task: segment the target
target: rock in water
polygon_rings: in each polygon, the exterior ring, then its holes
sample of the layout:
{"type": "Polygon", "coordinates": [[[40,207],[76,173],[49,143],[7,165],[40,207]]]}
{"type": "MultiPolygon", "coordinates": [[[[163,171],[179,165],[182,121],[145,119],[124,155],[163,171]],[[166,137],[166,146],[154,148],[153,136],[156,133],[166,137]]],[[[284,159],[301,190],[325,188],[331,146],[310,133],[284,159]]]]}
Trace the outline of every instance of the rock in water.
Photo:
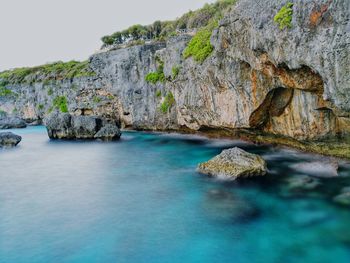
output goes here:
{"type": "Polygon", "coordinates": [[[94,138],[99,139],[103,139],[101,140],[108,141],[118,139],[120,138],[121,134],[121,133],[117,126],[115,125],[107,124],[98,131],[94,136],[94,138]]]}
{"type": "Polygon", "coordinates": [[[338,164],[336,160],[325,158],[319,160],[300,163],[292,165],[293,166],[290,167],[299,172],[310,175],[312,176],[325,178],[334,177],[338,176],[338,164]]]}
{"type": "Polygon", "coordinates": [[[333,201],[341,205],[350,206],[350,187],[346,187],[341,190],[341,193],[333,198],[333,201]]]}
{"type": "Polygon", "coordinates": [[[222,151],[222,153],[210,160],[206,162],[202,163],[198,165],[198,172],[219,178],[232,180],[241,177],[247,177],[254,176],[265,175],[267,170],[266,166],[266,162],[259,156],[254,154],[249,153],[237,147],[222,151]]]}
{"type": "Polygon", "coordinates": [[[22,139],[21,136],[14,134],[10,132],[4,132],[0,133],[0,147],[9,147],[16,146],[21,140],[22,139]]]}
{"type": "Polygon", "coordinates": [[[0,117],[0,129],[5,129],[22,128],[26,128],[26,123],[23,119],[16,117],[12,117],[6,116],[4,117],[0,117]]]}
{"type": "Polygon", "coordinates": [[[311,177],[306,175],[295,175],[287,179],[287,185],[288,189],[295,191],[304,190],[312,190],[319,186],[320,184],[319,180],[316,178],[311,177]]]}
{"type": "Polygon", "coordinates": [[[115,122],[106,119],[101,117],[95,116],[75,116],[68,113],[63,113],[55,112],[45,119],[45,123],[48,133],[49,138],[54,139],[91,139],[114,140],[119,139],[121,135],[120,131],[115,122]]]}

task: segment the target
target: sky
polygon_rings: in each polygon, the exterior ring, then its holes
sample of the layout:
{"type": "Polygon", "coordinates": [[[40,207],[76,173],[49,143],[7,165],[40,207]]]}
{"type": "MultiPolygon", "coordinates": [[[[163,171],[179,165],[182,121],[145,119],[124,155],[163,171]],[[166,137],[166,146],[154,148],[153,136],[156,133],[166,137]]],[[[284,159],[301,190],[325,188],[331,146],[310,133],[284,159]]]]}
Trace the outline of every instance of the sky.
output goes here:
{"type": "Polygon", "coordinates": [[[0,0],[1,13],[0,18],[0,71],[11,68],[38,65],[56,61],[85,60],[101,46],[100,37],[124,29],[134,24],[150,24],[157,20],[167,20],[175,18],[190,10],[198,9],[208,2],[215,2],[215,0],[0,0]]]}

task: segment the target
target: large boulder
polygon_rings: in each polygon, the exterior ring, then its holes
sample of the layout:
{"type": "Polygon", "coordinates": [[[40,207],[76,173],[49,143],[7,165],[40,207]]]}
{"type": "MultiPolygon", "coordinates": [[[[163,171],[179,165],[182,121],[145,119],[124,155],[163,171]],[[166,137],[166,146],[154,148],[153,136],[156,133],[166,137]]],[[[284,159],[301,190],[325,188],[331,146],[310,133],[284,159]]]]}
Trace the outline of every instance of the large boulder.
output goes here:
{"type": "Polygon", "coordinates": [[[247,152],[239,148],[235,147],[230,149],[225,150],[220,154],[208,161],[198,165],[198,172],[219,178],[232,180],[240,177],[247,177],[254,176],[265,175],[267,170],[266,166],[266,162],[260,156],[253,154],[247,152]]]}
{"type": "Polygon", "coordinates": [[[22,139],[21,136],[14,134],[10,132],[4,132],[0,133],[0,147],[9,147],[16,146],[21,140],[22,139]]]}
{"type": "Polygon", "coordinates": [[[4,129],[21,128],[26,128],[27,124],[26,123],[23,119],[17,117],[3,116],[1,117],[0,115],[0,129],[4,129]]]}
{"type": "Polygon", "coordinates": [[[54,139],[62,139],[64,138],[69,139],[73,139],[74,135],[73,130],[71,126],[71,115],[67,113],[61,113],[55,112],[47,117],[44,121],[44,123],[47,129],[49,138],[54,139]]]}
{"type": "Polygon", "coordinates": [[[72,115],[68,113],[64,113],[54,112],[45,119],[44,123],[47,129],[49,138],[54,139],[91,139],[114,140],[119,139],[121,135],[120,131],[116,123],[110,120],[96,116],[78,116],[72,115]]]}

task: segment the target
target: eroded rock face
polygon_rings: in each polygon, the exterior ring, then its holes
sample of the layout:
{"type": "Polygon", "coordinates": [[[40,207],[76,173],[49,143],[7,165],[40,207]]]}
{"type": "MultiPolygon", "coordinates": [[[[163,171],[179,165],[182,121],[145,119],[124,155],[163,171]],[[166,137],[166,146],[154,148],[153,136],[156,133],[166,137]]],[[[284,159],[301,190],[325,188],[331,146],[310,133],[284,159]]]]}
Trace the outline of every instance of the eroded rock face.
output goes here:
{"type": "Polygon", "coordinates": [[[254,176],[265,175],[267,171],[266,163],[260,156],[253,154],[247,152],[239,148],[235,147],[224,151],[212,159],[206,162],[202,163],[198,165],[198,172],[206,174],[223,179],[233,180],[240,177],[249,177],[254,176]]]}
{"type": "Polygon", "coordinates": [[[349,34],[350,22],[350,2],[346,0],[294,0],[292,27],[282,30],[273,21],[273,17],[288,0],[239,0],[236,5],[222,20],[218,28],[213,33],[211,41],[215,51],[201,64],[194,62],[192,58],[184,59],[182,53],[192,36],[185,35],[170,38],[167,42],[158,42],[116,50],[112,50],[95,54],[90,59],[90,65],[97,76],[86,78],[77,78],[73,80],[57,80],[50,83],[38,83],[7,86],[18,96],[10,98],[0,98],[0,109],[9,112],[17,110],[19,116],[25,119],[46,118],[56,96],[66,96],[68,103],[68,110],[72,115],[93,116],[116,119],[125,127],[154,130],[181,129],[201,130],[209,128],[221,128],[236,129],[247,128],[301,140],[317,140],[330,137],[344,137],[350,135],[350,38],[349,34]],[[157,70],[157,62],[160,58],[164,63],[164,73],[167,79],[166,83],[148,84],[144,77],[149,73],[157,70]],[[159,110],[164,98],[170,91],[174,97],[174,102],[166,113],[159,110]],[[181,70],[176,78],[171,77],[173,67],[177,67],[181,70]]]}
{"type": "Polygon", "coordinates": [[[0,135],[0,147],[11,147],[15,146],[19,144],[22,138],[21,136],[14,134],[11,132],[1,132],[0,135]]]}
{"type": "Polygon", "coordinates": [[[68,113],[64,113],[54,112],[49,117],[45,119],[45,123],[48,133],[49,138],[54,139],[91,139],[114,140],[119,139],[121,135],[120,131],[115,122],[95,116],[75,116],[68,113]]]}

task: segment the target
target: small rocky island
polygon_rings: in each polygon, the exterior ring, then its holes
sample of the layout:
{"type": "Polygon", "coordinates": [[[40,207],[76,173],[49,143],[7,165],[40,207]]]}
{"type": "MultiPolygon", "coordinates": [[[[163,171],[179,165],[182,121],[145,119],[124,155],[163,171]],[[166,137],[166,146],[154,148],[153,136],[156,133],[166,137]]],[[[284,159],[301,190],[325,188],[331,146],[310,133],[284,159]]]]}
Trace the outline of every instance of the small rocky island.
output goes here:
{"type": "Polygon", "coordinates": [[[22,139],[22,137],[11,132],[1,132],[0,135],[0,148],[3,147],[10,147],[17,146],[20,142],[22,139]]]}
{"type": "Polygon", "coordinates": [[[239,148],[235,147],[230,149],[225,150],[220,154],[208,161],[203,163],[199,164],[198,169],[199,172],[222,179],[226,179],[233,180],[237,178],[245,177],[258,176],[265,175],[267,171],[266,162],[260,156],[253,154],[247,152],[239,148]]]}

